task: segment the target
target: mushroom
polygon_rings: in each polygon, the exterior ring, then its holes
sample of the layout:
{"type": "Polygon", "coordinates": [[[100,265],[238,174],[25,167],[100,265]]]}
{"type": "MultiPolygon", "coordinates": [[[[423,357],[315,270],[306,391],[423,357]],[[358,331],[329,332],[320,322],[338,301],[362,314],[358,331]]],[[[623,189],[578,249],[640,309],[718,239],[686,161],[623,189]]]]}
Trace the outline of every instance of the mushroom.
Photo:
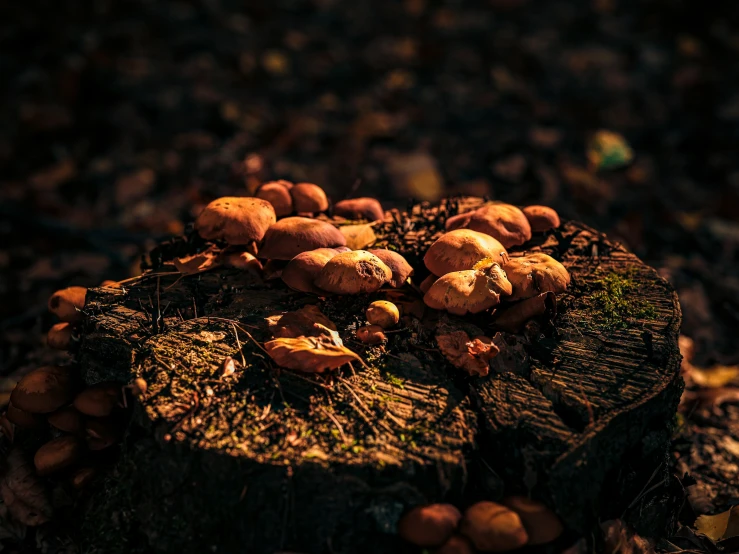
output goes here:
{"type": "Polygon", "coordinates": [[[492,258],[502,263],[507,260],[507,251],[499,241],[489,235],[468,229],[460,229],[446,233],[430,246],[424,258],[424,263],[431,273],[441,276],[454,271],[460,271],[472,269],[475,264],[484,258],[492,258]]]}
{"type": "Polygon", "coordinates": [[[559,293],[565,291],[570,282],[569,274],[562,264],[546,254],[535,252],[512,258],[503,266],[508,279],[514,287],[511,297],[507,300],[516,300],[533,297],[545,292],[559,293]]]}
{"type": "Polygon", "coordinates": [[[438,503],[414,507],[402,516],[398,524],[398,533],[405,540],[419,547],[434,547],[442,545],[451,538],[462,516],[458,509],[454,505],[438,503]]]}
{"type": "Polygon", "coordinates": [[[414,274],[414,270],[402,255],[391,250],[385,249],[370,249],[369,252],[382,260],[392,271],[392,278],[387,282],[391,287],[396,288],[402,287],[410,276],[414,274]]]}
{"type": "Polygon", "coordinates": [[[437,275],[431,274],[425,278],[419,285],[419,289],[425,294],[438,279],[437,275]]]}
{"type": "Polygon", "coordinates": [[[523,208],[523,212],[529,222],[532,232],[535,233],[545,232],[549,230],[560,226],[560,219],[556,211],[550,207],[538,205],[533,205],[523,208]]]}
{"type": "Polygon", "coordinates": [[[75,471],[71,477],[70,482],[73,487],[78,490],[85,488],[93,481],[97,474],[97,469],[93,467],[87,466],[88,467],[83,467],[75,471]]]}
{"type": "Polygon", "coordinates": [[[424,301],[426,305],[434,309],[445,310],[456,315],[464,315],[468,313],[477,313],[498,305],[501,297],[510,294],[512,288],[500,266],[496,263],[482,270],[467,270],[448,273],[437,280],[424,295],[424,301]]]}
{"type": "Polygon", "coordinates": [[[67,322],[61,322],[52,326],[47,335],[47,345],[51,348],[61,350],[68,350],[71,341],[73,330],[71,323],[67,322]]]}
{"type": "Polygon", "coordinates": [[[289,188],[285,185],[286,181],[274,181],[263,184],[256,192],[255,196],[270,203],[273,207],[277,217],[281,217],[289,215],[293,212],[293,201],[290,193],[291,183],[289,188]]]}
{"type": "Polygon", "coordinates": [[[31,413],[51,413],[71,401],[73,394],[72,378],[68,369],[55,366],[43,366],[27,374],[20,380],[11,394],[10,400],[16,408],[31,413]]]}
{"type": "Polygon", "coordinates": [[[392,327],[398,323],[400,319],[400,313],[398,307],[391,302],[382,300],[371,302],[366,311],[366,316],[367,320],[371,325],[375,325],[385,329],[392,327]]]}
{"type": "Polygon", "coordinates": [[[502,500],[501,503],[518,514],[528,535],[528,544],[533,545],[540,545],[553,541],[559,537],[563,531],[563,527],[562,523],[556,514],[544,504],[538,501],[522,496],[510,496],[502,500]]]}
{"type": "Polygon", "coordinates": [[[87,420],[85,428],[85,436],[88,448],[93,451],[101,450],[113,445],[118,441],[122,434],[122,430],[117,422],[109,418],[96,418],[87,420]]]}
{"type": "Polygon", "coordinates": [[[83,287],[73,286],[55,292],[50,298],[48,302],[48,310],[64,322],[75,322],[81,320],[83,316],[81,311],[85,304],[87,289],[83,287]]]}
{"type": "Polygon", "coordinates": [[[78,434],[83,428],[84,424],[83,417],[77,410],[72,407],[66,407],[50,414],[47,418],[48,423],[59,430],[67,433],[78,434]]]}
{"type": "Polygon", "coordinates": [[[470,539],[476,549],[485,552],[500,552],[511,550],[524,546],[528,540],[528,535],[518,515],[513,511],[503,505],[487,501],[483,501],[472,505],[465,512],[461,520],[459,527],[461,534],[470,539]]]}
{"type": "Polygon", "coordinates": [[[323,221],[301,217],[289,217],[281,220],[270,227],[265,234],[263,244],[259,252],[259,257],[265,259],[290,260],[300,253],[321,248],[332,248],[346,245],[346,240],[341,232],[332,225],[323,221]]]}
{"type": "Polygon", "coordinates": [[[510,204],[499,203],[495,204],[488,204],[473,211],[449,218],[446,222],[446,229],[451,230],[464,228],[477,231],[494,237],[506,248],[522,244],[531,238],[531,228],[529,222],[523,212],[518,208],[510,204]]]}
{"type": "Polygon", "coordinates": [[[369,325],[365,326],[359,327],[356,332],[357,339],[365,344],[376,345],[387,341],[387,338],[383,331],[383,328],[378,325],[369,325]]]}
{"type": "Polygon", "coordinates": [[[431,554],[475,554],[475,551],[468,539],[461,535],[454,534],[443,545],[433,550],[431,554]]]}
{"type": "Polygon", "coordinates": [[[384,220],[384,212],[381,205],[378,200],[368,197],[362,197],[360,198],[348,199],[337,202],[334,206],[334,214],[350,219],[362,219],[370,221],[384,220]]]}
{"type": "Polygon", "coordinates": [[[89,387],[78,394],[75,398],[73,404],[78,411],[83,414],[94,417],[104,417],[110,415],[120,401],[122,386],[114,383],[100,383],[89,387]]]}
{"type": "Polygon", "coordinates": [[[329,203],[325,193],[322,188],[317,185],[310,183],[298,183],[289,190],[292,197],[294,209],[299,213],[311,213],[322,212],[328,209],[329,203]]]}
{"type": "Polygon", "coordinates": [[[376,292],[385,282],[392,278],[392,271],[378,257],[363,250],[357,250],[338,254],[326,263],[316,278],[315,285],[321,289],[338,294],[355,294],[376,292]]]}
{"type": "Polygon", "coordinates": [[[318,274],[328,261],[339,253],[338,249],[330,248],[319,248],[314,250],[301,253],[294,257],[286,266],[282,271],[281,277],[287,286],[294,290],[302,292],[317,294],[324,294],[326,293],[313,284],[318,274]]]}
{"type": "Polygon", "coordinates": [[[9,402],[7,406],[6,415],[7,420],[20,427],[27,428],[38,428],[42,422],[36,414],[29,413],[14,406],[12,402],[9,402]]]}
{"type": "Polygon", "coordinates": [[[545,314],[549,320],[553,319],[557,311],[557,303],[555,294],[552,292],[547,292],[520,301],[513,304],[503,311],[497,312],[492,322],[495,328],[510,333],[519,333],[529,320],[545,314]]]}
{"type": "Polygon", "coordinates": [[[46,476],[73,465],[81,456],[83,451],[83,445],[77,437],[71,436],[64,436],[50,441],[39,448],[34,457],[34,464],[40,476],[46,476]]]}
{"type": "Polygon", "coordinates": [[[201,237],[207,240],[222,240],[231,245],[246,245],[254,241],[259,242],[264,236],[267,230],[276,220],[275,210],[270,203],[263,199],[250,197],[223,197],[210,202],[198,216],[195,222],[195,228],[201,237]]]}

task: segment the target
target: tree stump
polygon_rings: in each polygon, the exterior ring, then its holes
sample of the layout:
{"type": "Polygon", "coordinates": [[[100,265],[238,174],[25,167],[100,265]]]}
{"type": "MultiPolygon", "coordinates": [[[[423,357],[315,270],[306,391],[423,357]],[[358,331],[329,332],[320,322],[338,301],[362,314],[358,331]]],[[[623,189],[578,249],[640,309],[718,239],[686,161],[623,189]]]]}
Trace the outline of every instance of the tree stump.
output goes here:
{"type": "MultiPolygon", "coordinates": [[[[471,326],[493,337],[489,316],[461,318],[419,311],[417,288],[352,297],[318,298],[288,290],[280,280],[262,282],[234,269],[218,269],[190,277],[156,270],[122,289],[93,289],[88,292],[86,327],[78,358],[86,382],[146,380],[149,388],[136,408],[116,469],[90,500],[82,530],[85,552],[222,552],[389,553],[410,551],[395,534],[395,524],[405,509],[422,502],[445,501],[459,505],[509,494],[529,494],[548,503],[574,532],[589,533],[598,520],[624,515],[649,535],[662,533],[677,509],[670,502],[667,446],[682,386],[677,341],[681,314],[675,292],[654,270],[597,231],[571,221],[554,231],[534,238],[525,248],[542,250],[561,261],[572,274],[571,290],[559,296],[556,319],[529,323],[520,335],[502,333],[496,339],[502,350],[486,378],[467,377],[448,363],[433,341],[437,323],[471,326]],[[276,368],[260,345],[271,338],[264,319],[270,313],[298,308],[314,303],[336,324],[345,344],[367,361],[329,376],[306,375],[276,368]],[[365,347],[353,339],[352,329],[363,324],[366,305],[389,294],[405,296],[407,318],[383,347],[365,347]],[[233,375],[223,374],[228,356],[237,362],[233,375]]],[[[466,199],[435,206],[418,206],[375,228],[379,245],[391,244],[406,257],[422,278],[424,251],[442,233],[445,217],[482,201],[466,199]]]]}

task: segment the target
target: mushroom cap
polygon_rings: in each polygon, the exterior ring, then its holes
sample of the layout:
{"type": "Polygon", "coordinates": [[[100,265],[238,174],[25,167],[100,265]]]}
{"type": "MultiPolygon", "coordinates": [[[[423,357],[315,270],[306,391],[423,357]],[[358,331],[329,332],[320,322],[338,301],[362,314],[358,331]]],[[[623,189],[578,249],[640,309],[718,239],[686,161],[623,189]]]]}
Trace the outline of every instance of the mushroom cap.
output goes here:
{"type": "Polygon", "coordinates": [[[531,228],[528,220],[522,211],[514,205],[498,203],[483,206],[471,212],[449,218],[446,223],[447,230],[463,228],[474,230],[494,237],[506,248],[522,244],[531,238],[531,228]]]}
{"type": "Polygon", "coordinates": [[[55,292],[49,299],[48,304],[48,310],[65,322],[75,322],[81,320],[83,316],[80,310],[84,307],[87,290],[85,287],[73,286],[55,292]]]}
{"type": "Polygon", "coordinates": [[[533,545],[538,545],[550,542],[558,538],[563,533],[563,524],[555,513],[544,504],[538,501],[522,496],[510,496],[502,500],[500,503],[509,508],[518,514],[528,535],[528,544],[533,545]]]}
{"type": "Polygon", "coordinates": [[[302,292],[317,294],[324,294],[326,293],[313,284],[318,274],[330,259],[340,253],[338,249],[330,248],[319,248],[317,249],[300,253],[291,260],[282,271],[281,277],[287,286],[294,290],[302,292]]]}
{"type": "Polygon", "coordinates": [[[223,240],[231,245],[244,245],[254,241],[259,242],[264,236],[267,230],[276,220],[275,210],[269,202],[260,198],[248,197],[221,197],[208,204],[199,215],[195,222],[195,228],[201,237],[207,240],[223,240]]]}
{"type": "Polygon", "coordinates": [[[8,421],[20,427],[27,428],[34,428],[39,427],[42,421],[38,415],[27,412],[16,407],[9,401],[5,414],[8,421]]]}
{"type": "Polygon", "coordinates": [[[270,203],[272,205],[277,217],[281,217],[289,215],[293,212],[293,201],[289,189],[281,181],[269,182],[262,185],[256,192],[255,196],[270,203]]]}
{"type": "Polygon", "coordinates": [[[513,291],[509,300],[515,300],[533,297],[545,292],[559,293],[565,291],[570,282],[570,277],[565,267],[559,262],[546,254],[536,252],[512,258],[503,266],[508,279],[513,286],[513,291]]]}
{"type": "Polygon", "coordinates": [[[482,274],[487,278],[487,285],[489,290],[501,296],[510,296],[513,291],[513,286],[508,279],[505,271],[498,262],[490,258],[486,258],[475,264],[473,269],[482,274]]]}
{"type": "Polygon", "coordinates": [[[76,434],[82,430],[84,425],[84,418],[77,410],[72,407],[66,407],[50,414],[47,418],[48,423],[57,429],[64,432],[76,434]]]}
{"type": "Polygon", "coordinates": [[[424,263],[431,273],[440,276],[455,271],[471,270],[476,263],[485,258],[492,258],[502,262],[507,259],[507,252],[504,246],[496,239],[486,234],[467,229],[458,229],[446,233],[430,246],[424,258],[424,263]]]}
{"type": "Polygon", "coordinates": [[[469,540],[465,537],[461,535],[452,535],[443,545],[433,550],[433,554],[475,554],[475,550],[469,540]]]}
{"type": "Polygon", "coordinates": [[[83,451],[83,446],[80,440],[74,436],[64,436],[50,441],[39,448],[34,457],[34,464],[40,476],[46,476],[73,465],[81,456],[83,451]]]}
{"type": "Polygon", "coordinates": [[[403,286],[408,278],[415,272],[402,255],[394,251],[386,249],[371,249],[367,250],[382,260],[392,271],[392,277],[387,284],[394,288],[399,288],[403,286]]]}
{"type": "Polygon", "coordinates": [[[431,504],[415,507],[402,516],[398,524],[398,533],[405,540],[419,547],[433,547],[442,545],[453,535],[462,515],[456,507],[450,504],[431,504]]]}
{"type": "Polygon", "coordinates": [[[384,329],[392,327],[398,323],[400,319],[400,313],[398,307],[391,302],[382,300],[371,302],[366,311],[366,317],[368,322],[372,325],[376,325],[384,329]]]}
{"type": "Polygon", "coordinates": [[[31,413],[47,413],[52,412],[70,402],[74,393],[72,379],[68,368],[53,366],[43,366],[27,374],[20,380],[11,394],[10,400],[16,408],[31,413]]]}
{"type": "Polygon", "coordinates": [[[73,330],[71,323],[67,322],[61,322],[52,326],[47,335],[47,345],[51,348],[61,350],[67,350],[70,344],[73,330]]]}
{"type": "Polygon", "coordinates": [[[324,211],[328,209],[329,203],[326,195],[324,191],[320,186],[310,183],[297,183],[290,190],[295,211],[302,213],[312,213],[324,211]]]}
{"type": "Polygon", "coordinates": [[[536,233],[541,232],[545,232],[549,230],[560,226],[560,219],[556,211],[550,207],[539,205],[532,205],[523,208],[523,212],[529,222],[532,232],[536,233]]]}
{"type": "Polygon", "coordinates": [[[490,279],[484,272],[472,270],[466,270],[448,273],[436,280],[425,294],[424,299],[425,304],[431,308],[441,310],[445,310],[456,315],[464,315],[468,313],[477,313],[500,304],[501,289],[505,289],[507,281],[494,273],[496,279],[490,279]]]}
{"type": "Polygon", "coordinates": [[[483,501],[472,505],[465,512],[459,526],[460,533],[470,539],[476,549],[486,552],[501,552],[518,548],[526,544],[528,540],[528,535],[518,515],[507,507],[493,502],[483,501]]]}
{"type": "Polygon", "coordinates": [[[370,325],[359,327],[356,332],[357,339],[363,343],[373,345],[380,344],[386,341],[387,338],[383,331],[383,328],[378,325],[370,325]]]}
{"type": "Polygon", "coordinates": [[[272,225],[267,231],[264,237],[264,241],[259,253],[259,258],[283,260],[291,260],[300,253],[321,248],[332,248],[346,245],[346,240],[343,234],[331,224],[319,220],[301,217],[287,217],[272,225]]]}
{"type": "Polygon", "coordinates": [[[436,275],[430,273],[419,285],[419,289],[425,294],[438,279],[436,275]]]}
{"type": "Polygon", "coordinates": [[[384,211],[378,199],[367,197],[356,198],[339,201],[334,206],[334,214],[350,219],[362,219],[370,221],[384,220],[384,211]]]}
{"type": "Polygon", "coordinates": [[[102,450],[116,443],[123,433],[120,425],[110,417],[105,418],[96,418],[87,420],[85,428],[85,436],[88,448],[93,451],[102,450]]]}
{"type": "Polygon", "coordinates": [[[75,471],[71,478],[71,483],[74,488],[79,490],[84,488],[91,483],[97,474],[97,469],[93,467],[87,466],[89,467],[83,467],[75,471]]]}
{"type": "Polygon", "coordinates": [[[118,403],[122,393],[121,385],[113,383],[101,383],[91,386],[79,393],[75,398],[73,404],[76,409],[82,414],[94,417],[104,417],[110,415],[113,411],[118,403]]]}
{"type": "Polygon", "coordinates": [[[355,294],[375,292],[386,282],[392,278],[392,271],[378,257],[366,251],[357,250],[338,254],[328,261],[316,278],[315,285],[321,289],[338,294],[355,294]]]}

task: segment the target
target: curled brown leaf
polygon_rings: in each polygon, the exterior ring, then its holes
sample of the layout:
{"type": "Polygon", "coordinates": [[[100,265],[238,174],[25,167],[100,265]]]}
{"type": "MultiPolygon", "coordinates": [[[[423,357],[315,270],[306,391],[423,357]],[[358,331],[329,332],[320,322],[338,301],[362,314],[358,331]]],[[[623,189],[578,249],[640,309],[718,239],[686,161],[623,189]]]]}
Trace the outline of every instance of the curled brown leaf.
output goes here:
{"type": "Polygon", "coordinates": [[[52,507],[45,488],[37,476],[32,463],[26,459],[22,451],[18,448],[13,448],[8,455],[0,484],[0,495],[10,514],[14,519],[28,526],[36,526],[49,521],[52,514],[52,507]]]}
{"type": "Polygon", "coordinates": [[[489,371],[489,361],[498,354],[499,350],[488,337],[480,336],[472,338],[464,331],[459,330],[436,335],[437,344],[444,355],[455,367],[462,369],[471,375],[486,376],[489,371]]]}
{"type": "Polygon", "coordinates": [[[197,254],[173,259],[173,262],[178,271],[184,275],[192,275],[202,273],[209,270],[214,269],[220,266],[219,253],[215,247],[211,247],[197,254]]]}
{"type": "MultiPolygon", "coordinates": [[[[276,338],[295,338],[305,336],[319,336],[326,335],[331,336],[335,339],[338,339],[337,328],[335,324],[321,312],[317,306],[313,305],[306,305],[298,310],[290,312],[285,312],[271,315],[265,318],[272,333],[276,338]]],[[[338,343],[340,346],[341,342],[339,339],[338,343]]]]}
{"type": "Polygon", "coordinates": [[[363,362],[357,354],[345,347],[337,344],[328,336],[311,337],[304,336],[293,338],[278,338],[264,343],[264,347],[272,359],[281,367],[311,373],[320,373],[326,370],[336,369],[345,364],[354,361],[363,362]]]}

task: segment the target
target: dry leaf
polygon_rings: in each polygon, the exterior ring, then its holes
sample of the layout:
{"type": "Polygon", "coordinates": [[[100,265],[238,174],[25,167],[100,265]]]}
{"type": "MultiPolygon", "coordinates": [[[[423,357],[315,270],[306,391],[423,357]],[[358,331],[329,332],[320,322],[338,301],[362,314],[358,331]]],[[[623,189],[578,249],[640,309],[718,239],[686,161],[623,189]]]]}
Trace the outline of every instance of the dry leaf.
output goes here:
{"type": "Polygon", "coordinates": [[[319,373],[329,369],[335,369],[347,363],[354,361],[363,362],[359,356],[344,346],[335,344],[331,338],[326,336],[314,337],[278,338],[265,343],[264,347],[272,359],[281,367],[312,373],[319,373]]]}
{"type": "Polygon", "coordinates": [[[699,368],[692,365],[689,376],[691,381],[698,386],[708,388],[718,388],[723,387],[735,381],[739,378],[739,366],[732,366],[716,365],[709,368],[699,368]]]}
{"type": "Polygon", "coordinates": [[[603,522],[599,525],[603,531],[605,541],[604,550],[604,554],[656,554],[653,545],[646,539],[638,535],[620,519],[616,519],[603,522]]]}
{"type": "MultiPolygon", "coordinates": [[[[322,313],[318,307],[314,305],[306,305],[300,309],[292,312],[271,315],[265,318],[268,323],[269,329],[276,338],[296,338],[306,336],[315,336],[328,335],[333,337],[335,343],[338,337],[336,325],[322,313]]],[[[341,345],[340,338],[337,344],[341,345]]]]}
{"type": "Polygon", "coordinates": [[[46,491],[36,474],[33,466],[24,456],[22,451],[18,448],[13,448],[7,456],[6,465],[0,485],[0,494],[12,517],[23,524],[30,526],[36,526],[49,521],[52,514],[52,507],[46,491]]]}
{"type": "Polygon", "coordinates": [[[697,531],[705,535],[715,542],[739,536],[739,506],[733,506],[732,508],[719,514],[711,515],[702,515],[697,518],[695,524],[697,531]]]}
{"type": "Polygon", "coordinates": [[[213,246],[203,252],[189,256],[174,259],[173,262],[178,271],[184,275],[192,275],[197,274],[219,267],[219,253],[213,246]]]}
{"type": "Polygon", "coordinates": [[[339,229],[346,239],[346,246],[354,250],[361,250],[373,244],[377,239],[372,226],[369,224],[361,224],[357,225],[345,225],[339,226],[339,229]]]}
{"type": "Polygon", "coordinates": [[[437,343],[444,356],[456,367],[464,370],[471,375],[486,376],[489,371],[489,360],[496,356],[499,350],[488,337],[480,336],[471,339],[466,332],[460,330],[449,333],[436,334],[437,343]]]}

